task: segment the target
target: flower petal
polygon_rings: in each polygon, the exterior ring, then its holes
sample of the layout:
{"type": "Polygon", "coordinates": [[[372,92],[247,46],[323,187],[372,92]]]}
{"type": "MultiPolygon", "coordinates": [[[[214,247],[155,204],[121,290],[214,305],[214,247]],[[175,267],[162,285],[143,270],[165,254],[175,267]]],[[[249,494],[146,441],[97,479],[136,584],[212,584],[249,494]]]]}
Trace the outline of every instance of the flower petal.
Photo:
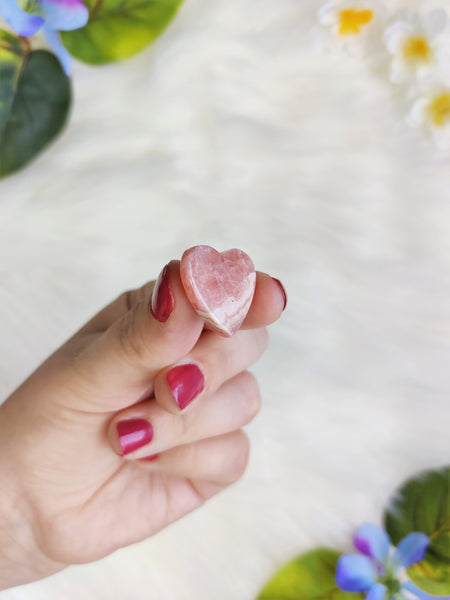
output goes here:
{"type": "Polygon", "coordinates": [[[58,32],[50,28],[46,24],[43,29],[43,31],[46,37],[48,42],[54,51],[62,65],[64,72],[69,76],[71,66],[72,58],[68,51],[64,48],[60,41],[58,32]]]}
{"type": "Polygon", "coordinates": [[[426,110],[431,101],[427,98],[419,98],[413,105],[407,118],[407,123],[411,126],[417,126],[423,124],[426,120],[426,110]]]}
{"type": "Polygon", "coordinates": [[[375,584],[376,571],[375,567],[371,560],[367,557],[355,554],[345,554],[339,558],[336,569],[336,583],[343,591],[354,591],[356,592],[367,591],[375,584]]]}
{"type": "Polygon", "coordinates": [[[88,22],[89,12],[86,6],[79,0],[42,0],[40,3],[49,27],[55,30],[62,30],[66,31],[81,28],[88,22]]]}
{"type": "Polygon", "coordinates": [[[366,594],[365,600],[384,600],[387,589],[384,585],[380,583],[377,583],[371,587],[367,595],[366,594]]]}
{"type": "Polygon", "coordinates": [[[402,41],[406,38],[414,33],[413,28],[409,24],[402,21],[396,21],[385,30],[383,38],[386,46],[389,53],[396,54],[402,41]]]}
{"type": "Polygon", "coordinates": [[[394,563],[408,567],[417,562],[420,562],[424,557],[428,546],[431,540],[424,533],[418,532],[412,532],[404,538],[401,541],[398,545],[394,555],[394,563]]]}
{"type": "Polygon", "coordinates": [[[335,1],[331,1],[326,4],[319,10],[318,17],[320,23],[326,26],[333,25],[338,22],[338,15],[336,3],[335,1]]]}
{"type": "Polygon", "coordinates": [[[407,582],[402,585],[402,589],[407,590],[413,594],[419,600],[450,600],[450,596],[437,596],[429,594],[423,590],[419,589],[413,582],[407,582]]]}
{"type": "Polygon", "coordinates": [[[364,524],[356,530],[353,539],[354,547],[366,555],[376,559],[381,562],[385,561],[388,557],[390,544],[390,539],[387,533],[380,527],[370,523],[364,524]]]}
{"type": "Polygon", "coordinates": [[[40,16],[35,14],[31,14],[24,11],[19,7],[15,0],[0,0],[0,14],[4,19],[14,30],[17,34],[26,37],[32,36],[41,28],[44,23],[44,19],[40,16]]]}

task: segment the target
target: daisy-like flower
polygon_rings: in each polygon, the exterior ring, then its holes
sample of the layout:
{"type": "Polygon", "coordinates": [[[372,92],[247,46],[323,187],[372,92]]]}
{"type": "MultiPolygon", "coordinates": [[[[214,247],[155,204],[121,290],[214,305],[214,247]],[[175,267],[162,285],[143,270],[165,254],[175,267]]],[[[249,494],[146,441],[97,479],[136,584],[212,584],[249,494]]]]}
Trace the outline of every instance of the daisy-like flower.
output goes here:
{"type": "MultiPolygon", "coordinates": [[[[336,583],[342,590],[350,592],[367,592],[365,600],[439,600],[439,597],[430,595],[419,588],[408,579],[406,573],[406,568],[423,559],[430,540],[425,534],[418,532],[411,533],[402,540],[396,548],[392,547],[387,533],[379,527],[372,524],[364,524],[356,531],[353,539],[354,547],[363,554],[343,554],[338,561],[336,571],[336,583]]],[[[441,600],[449,600],[448,596],[441,600]]]]}
{"type": "Polygon", "coordinates": [[[337,45],[345,48],[355,54],[360,54],[364,48],[375,29],[381,13],[383,9],[382,1],[366,0],[331,0],[320,9],[319,14],[319,22],[330,30],[334,41],[337,45]]]}
{"type": "Polygon", "coordinates": [[[66,73],[70,72],[71,56],[62,45],[59,38],[59,31],[79,29],[87,23],[89,15],[88,10],[81,0],[17,0],[0,0],[0,14],[19,36],[30,37],[41,30],[58,57],[66,73]]]}
{"type": "Polygon", "coordinates": [[[450,41],[447,12],[443,9],[436,10],[423,14],[408,10],[403,12],[396,21],[387,28],[384,34],[384,41],[388,52],[392,55],[390,76],[392,81],[396,83],[402,83],[413,78],[421,79],[435,69],[445,67],[450,60],[450,41]]]}
{"type": "Polygon", "coordinates": [[[450,150],[450,85],[429,84],[422,96],[414,103],[408,117],[408,123],[413,126],[423,126],[428,130],[436,145],[443,150],[450,150]]]}

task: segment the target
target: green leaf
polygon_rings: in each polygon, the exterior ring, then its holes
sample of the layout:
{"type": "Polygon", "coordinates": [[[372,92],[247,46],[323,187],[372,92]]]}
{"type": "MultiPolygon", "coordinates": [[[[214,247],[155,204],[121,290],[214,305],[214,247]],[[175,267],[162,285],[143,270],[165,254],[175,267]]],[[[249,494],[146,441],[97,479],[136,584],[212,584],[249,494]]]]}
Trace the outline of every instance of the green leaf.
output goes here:
{"type": "Polygon", "coordinates": [[[432,555],[419,563],[414,565],[407,570],[410,577],[416,584],[420,588],[431,594],[438,596],[448,596],[450,593],[450,569],[441,563],[437,562],[432,555]]]}
{"type": "Polygon", "coordinates": [[[450,466],[440,470],[424,472],[406,482],[400,489],[391,502],[385,513],[385,527],[390,536],[393,543],[397,545],[403,537],[414,531],[421,531],[430,537],[431,542],[423,561],[414,565],[408,569],[408,574],[417,585],[429,593],[436,595],[450,595],[450,466]]]}
{"type": "Polygon", "coordinates": [[[257,600],[357,600],[363,598],[362,594],[343,592],[335,583],[336,564],[341,553],[327,549],[316,549],[298,557],[281,568],[258,595],[257,600]]]}
{"type": "Polygon", "coordinates": [[[159,36],[176,14],[183,0],[84,0],[88,7],[90,15],[88,24],[84,27],[76,30],[61,32],[62,42],[70,53],[78,59],[91,64],[105,63],[130,57],[141,50],[159,36]]]}
{"type": "Polygon", "coordinates": [[[27,51],[27,46],[23,40],[4,30],[0,30],[0,131],[2,130],[6,121],[7,121],[13,99],[13,95],[10,91],[16,87],[24,57],[27,51]]]}
{"type": "Polygon", "coordinates": [[[65,123],[71,100],[70,82],[56,57],[47,51],[39,50],[30,52],[26,43],[5,31],[0,30],[0,177],[7,175],[23,166],[44,148],[59,132],[65,123]]]}

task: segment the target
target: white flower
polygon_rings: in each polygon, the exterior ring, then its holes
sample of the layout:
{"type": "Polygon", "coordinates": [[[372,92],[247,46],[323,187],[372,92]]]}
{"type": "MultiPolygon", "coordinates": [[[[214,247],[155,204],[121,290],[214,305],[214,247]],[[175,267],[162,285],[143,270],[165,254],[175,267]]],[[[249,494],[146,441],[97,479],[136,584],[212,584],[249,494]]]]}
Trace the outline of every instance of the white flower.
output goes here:
{"type": "Polygon", "coordinates": [[[442,149],[450,150],[450,85],[445,85],[434,84],[429,86],[426,92],[414,103],[408,117],[409,124],[413,126],[423,126],[428,130],[437,146],[442,149]]]}
{"type": "Polygon", "coordinates": [[[403,83],[409,80],[420,80],[437,70],[448,70],[450,61],[450,36],[448,24],[448,17],[446,11],[441,8],[425,14],[421,14],[411,11],[406,11],[393,23],[385,30],[384,41],[388,52],[392,55],[390,75],[392,81],[396,83],[403,83]]]}
{"type": "Polygon", "coordinates": [[[320,9],[318,17],[321,24],[330,30],[333,41],[337,46],[344,48],[353,54],[361,54],[366,50],[368,45],[376,37],[375,32],[379,28],[380,16],[384,14],[384,6],[381,0],[331,0],[320,9]]]}

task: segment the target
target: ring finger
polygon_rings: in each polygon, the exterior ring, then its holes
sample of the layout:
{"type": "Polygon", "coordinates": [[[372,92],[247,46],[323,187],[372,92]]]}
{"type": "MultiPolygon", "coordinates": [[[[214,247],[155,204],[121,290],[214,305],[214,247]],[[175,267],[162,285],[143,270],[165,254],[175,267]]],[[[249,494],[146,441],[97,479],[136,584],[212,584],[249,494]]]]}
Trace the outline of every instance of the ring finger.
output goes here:
{"type": "Polygon", "coordinates": [[[193,480],[201,480],[221,485],[229,485],[241,477],[247,465],[249,454],[249,441],[247,436],[242,430],[179,446],[157,455],[152,455],[139,460],[139,466],[149,471],[159,471],[193,480]]]}

